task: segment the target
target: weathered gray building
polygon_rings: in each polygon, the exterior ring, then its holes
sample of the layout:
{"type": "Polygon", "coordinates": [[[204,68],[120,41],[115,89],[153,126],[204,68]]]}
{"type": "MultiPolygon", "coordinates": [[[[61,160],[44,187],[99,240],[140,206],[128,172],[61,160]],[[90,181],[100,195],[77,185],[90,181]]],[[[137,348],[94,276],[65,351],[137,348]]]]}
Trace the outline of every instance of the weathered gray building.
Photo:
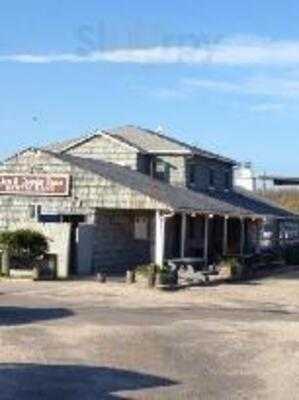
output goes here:
{"type": "Polygon", "coordinates": [[[258,250],[262,224],[266,220],[294,219],[293,214],[252,194],[235,189],[232,182],[234,161],[189,145],[156,132],[131,126],[127,126],[109,131],[99,131],[87,136],[38,149],[30,148],[15,155],[3,163],[0,170],[0,226],[2,230],[35,224],[39,229],[44,230],[51,224],[56,240],[60,227],[68,227],[70,232],[67,242],[59,244],[65,248],[67,268],[59,266],[62,277],[73,273],[86,274],[104,268],[115,270],[150,262],[161,264],[167,259],[183,258],[208,260],[216,254],[236,254],[258,250]]]}

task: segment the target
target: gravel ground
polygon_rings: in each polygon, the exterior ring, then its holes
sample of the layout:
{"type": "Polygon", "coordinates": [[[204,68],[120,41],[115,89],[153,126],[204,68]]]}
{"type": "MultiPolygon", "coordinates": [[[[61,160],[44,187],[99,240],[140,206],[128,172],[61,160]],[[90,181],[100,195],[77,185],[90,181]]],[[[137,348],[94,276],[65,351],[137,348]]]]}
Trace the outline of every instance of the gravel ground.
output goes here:
{"type": "Polygon", "coordinates": [[[146,289],[139,285],[130,286],[118,282],[103,284],[93,281],[46,282],[35,283],[28,281],[0,281],[0,399],[6,400],[131,399],[233,399],[298,399],[299,386],[299,268],[292,267],[282,274],[241,284],[226,284],[207,287],[195,287],[174,292],[166,292],[146,289]]]}

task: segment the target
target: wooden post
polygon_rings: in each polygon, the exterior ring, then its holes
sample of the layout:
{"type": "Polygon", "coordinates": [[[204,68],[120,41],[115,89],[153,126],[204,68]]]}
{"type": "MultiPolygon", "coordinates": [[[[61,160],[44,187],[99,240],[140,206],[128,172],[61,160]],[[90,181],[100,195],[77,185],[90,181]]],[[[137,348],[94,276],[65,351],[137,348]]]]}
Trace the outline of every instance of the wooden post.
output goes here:
{"type": "Polygon", "coordinates": [[[242,255],[244,254],[245,240],[245,220],[246,219],[242,218],[240,220],[241,227],[240,238],[240,254],[242,255]]]}
{"type": "Polygon", "coordinates": [[[208,265],[209,241],[209,215],[205,215],[205,220],[204,237],[204,259],[206,267],[208,265]]]}
{"type": "Polygon", "coordinates": [[[5,249],[2,253],[2,271],[1,271],[3,275],[7,276],[9,275],[10,261],[9,251],[5,249]]]}
{"type": "Polygon", "coordinates": [[[164,262],[165,239],[165,218],[161,215],[160,211],[156,211],[155,220],[155,264],[158,266],[162,267],[164,262]]]}
{"type": "Polygon", "coordinates": [[[228,251],[228,221],[229,217],[228,216],[224,216],[223,227],[223,256],[226,256],[228,251]]]}
{"type": "Polygon", "coordinates": [[[182,258],[184,258],[185,254],[186,235],[186,213],[182,213],[181,218],[181,231],[180,256],[182,258]]]}
{"type": "Polygon", "coordinates": [[[256,231],[257,235],[256,239],[257,241],[257,252],[260,253],[261,247],[261,242],[262,236],[261,238],[262,232],[262,224],[263,224],[262,220],[257,220],[256,224],[257,226],[257,233],[256,231]]]}

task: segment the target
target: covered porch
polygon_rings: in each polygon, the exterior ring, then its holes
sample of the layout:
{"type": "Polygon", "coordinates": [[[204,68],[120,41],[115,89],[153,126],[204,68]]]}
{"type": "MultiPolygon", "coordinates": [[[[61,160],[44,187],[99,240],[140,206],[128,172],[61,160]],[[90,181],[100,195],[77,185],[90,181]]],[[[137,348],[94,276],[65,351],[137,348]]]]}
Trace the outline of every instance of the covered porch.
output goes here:
{"type": "Polygon", "coordinates": [[[262,227],[263,221],[262,217],[210,214],[212,213],[179,212],[168,214],[157,211],[155,219],[155,264],[162,266],[166,262],[172,262],[183,265],[187,264],[191,265],[200,264],[204,267],[214,263],[222,257],[231,256],[242,256],[251,255],[259,251],[260,234],[262,227]]]}

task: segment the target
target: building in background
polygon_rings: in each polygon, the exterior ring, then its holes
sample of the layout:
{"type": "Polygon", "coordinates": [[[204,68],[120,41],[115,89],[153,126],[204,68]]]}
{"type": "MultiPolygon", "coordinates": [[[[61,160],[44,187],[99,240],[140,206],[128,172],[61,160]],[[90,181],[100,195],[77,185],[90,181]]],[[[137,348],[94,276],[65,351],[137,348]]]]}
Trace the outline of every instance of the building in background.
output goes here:
{"type": "Polygon", "coordinates": [[[234,184],[235,186],[243,188],[249,191],[256,191],[257,189],[257,178],[252,165],[249,161],[245,163],[239,164],[234,168],[234,184]]]}
{"type": "Polygon", "coordinates": [[[253,166],[251,162],[247,162],[243,163],[239,163],[234,169],[234,184],[236,187],[240,187],[250,191],[268,192],[269,191],[286,191],[299,190],[299,177],[289,177],[277,175],[269,175],[265,173],[260,175],[256,171],[253,166]]]}
{"type": "Polygon", "coordinates": [[[269,175],[265,174],[260,176],[259,176],[258,180],[260,181],[260,186],[263,191],[269,191],[273,190],[282,191],[290,191],[299,190],[299,177],[286,177],[275,175],[269,175]]]}
{"type": "MultiPolygon", "coordinates": [[[[270,200],[275,202],[288,209],[298,212],[299,204],[299,177],[285,177],[277,175],[267,175],[266,173],[259,175],[255,170],[250,162],[247,162],[242,164],[238,164],[234,169],[234,185],[252,192],[258,192],[270,200]]],[[[295,243],[298,244],[299,240],[299,225],[297,221],[281,220],[278,225],[279,242],[288,245],[295,243]]],[[[265,247],[269,246],[275,234],[275,227],[272,221],[268,221],[264,226],[261,236],[262,242],[265,247]]]]}

